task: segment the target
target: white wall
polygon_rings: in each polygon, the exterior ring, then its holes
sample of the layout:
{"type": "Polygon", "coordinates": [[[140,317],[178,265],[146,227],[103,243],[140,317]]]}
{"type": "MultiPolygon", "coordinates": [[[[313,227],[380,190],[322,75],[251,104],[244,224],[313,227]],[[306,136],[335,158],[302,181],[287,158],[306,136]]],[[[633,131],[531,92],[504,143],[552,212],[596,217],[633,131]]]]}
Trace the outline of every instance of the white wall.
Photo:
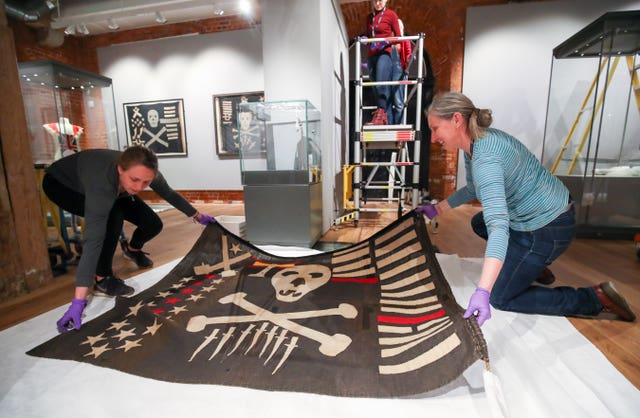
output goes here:
{"type": "Polygon", "coordinates": [[[320,20],[319,11],[321,6],[319,0],[307,0],[303,2],[295,0],[269,0],[263,5],[262,12],[263,54],[264,60],[265,94],[265,101],[300,100],[308,100],[321,111],[321,73],[319,47],[320,39],[320,20]]]}
{"type": "Polygon", "coordinates": [[[329,229],[340,208],[335,206],[342,204],[342,166],[346,163],[345,154],[348,149],[348,108],[349,104],[348,91],[348,68],[349,64],[348,41],[348,36],[343,22],[338,0],[333,0],[333,7],[322,7],[321,12],[321,26],[320,30],[321,44],[322,92],[322,108],[326,110],[332,109],[323,119],[322,130],[326,133],[323,137],[323,223],[325,231],[329,229]]]}
{"type": "Polygon", "coordinates": [[[174,189],[201,190],[242,190],[239,159],[219,159],[216,153],[214,134],[213,105],[213,95],[265,90],[262,57],[262,37],[257,29],[168,38],[110,46],[98,49],[100,72],[113,80],[118,128],[121,145],[126,142],[123,103],[130,102],[184,98],[185,122],[188,157],[160,158],[160,169],[174,189]]]}
{"type": "MultiPolygon", "coordinates": [[[[553,48],[608,11],[640,9],[640,0],[567,0],[509,4],[496,6],[471,7],[467,10],[463,81],[463,93],[470,97],[477,107],[493,109],[494,127],[504,130],[515,136],[540,158],[542,150],[553,48]]],[[[464,185],[464,165],[459,163],[458,188],[464,185]]]]}
{"type": "Polygon", "coordinates": [[[265,101],[294,100],[308,100],[321,112],[323,191],[323,232],[329,228],[334,218],[335,201],[334,196],[335,178],[341,169],[341,157],[343,153],[341,143],[347,134],[346,114],[346,85],[336,81],[336,75],[346,78],[348,61],[346,32],[337,0],[270,0],[263,5],[262,25],[265,86],[265,101]]]}
{"type": "Polygon", "coordinates": [[[347,132],[347,88],[348,42],[338,0],[326,1],[269,0],[268,7],[263,7],[262,26],[258,29],[170,38],[110,46],[98,49],[100,72],[113,80],[119,136],[124,144],[126,136],[122,104],[128,102],[184,98],[188,157],[160,158],[160,168],[175,189],[215,190],[241,190],[239,159],[218,159],[215,146],[212,95],[264,90],[266,101],[307,99],[322,112],[323,170],[323,230],[328,230],[334,218],[335,178],[340,174],[347,132]]]}

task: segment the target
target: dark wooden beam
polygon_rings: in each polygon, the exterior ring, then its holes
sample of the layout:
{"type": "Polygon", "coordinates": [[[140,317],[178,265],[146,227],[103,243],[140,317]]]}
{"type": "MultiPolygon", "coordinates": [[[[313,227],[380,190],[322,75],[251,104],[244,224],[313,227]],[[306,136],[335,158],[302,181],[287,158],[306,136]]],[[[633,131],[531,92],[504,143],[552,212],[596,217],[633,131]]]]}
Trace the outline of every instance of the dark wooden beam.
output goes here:
{"type": "Polygon", "coordinates": [[[0,89],[3,93],[3,97],[0,101],[0,147],[2,159],[2,171],[0,191],[2,202],[0,206],[0,226],[3,230],[0,251],[0,298],[9,298],[27,290],[31,290],[42,286],[52,281],[52,276],[47,247],[46,233],[42,222],[39,195],[39,187],[33,165],[23,100],[20,87],[13,33],[8,26],[4,0],[0,0],[0,89]]]}

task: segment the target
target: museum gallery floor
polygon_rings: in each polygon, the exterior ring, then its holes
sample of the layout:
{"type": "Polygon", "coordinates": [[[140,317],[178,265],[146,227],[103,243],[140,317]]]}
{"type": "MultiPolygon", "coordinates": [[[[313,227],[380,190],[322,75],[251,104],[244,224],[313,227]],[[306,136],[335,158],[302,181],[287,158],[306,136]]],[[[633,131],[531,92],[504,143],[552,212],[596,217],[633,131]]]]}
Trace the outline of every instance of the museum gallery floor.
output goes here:
{"type": "Polygon", "coordinates": [[[457,301],[466,303],[479,277],[482,260],[433,253],[422,219],[409,214],[366,241],[336,252],[320,253],[304,249],[269,246],[256,248],[216,226],[208,226],[187,256],[128,280],[139,292],[130,299],[93,298],[86,312],[87,318],[82,330],[57,336],[54,324],[65,306],[0,332],[1,363],[0,410],[8,416],[67,416],[82,409],[94,416],[112,416],[135,413],[139,416],[209,416],[213,413],[255,417],[282,416],[388,416],[402,411],[403,416],[492,416],[633,416],[640,407],[639,392],[564,318],[495,311],[482,330],[461,318],[462,310],[457,301]]]}

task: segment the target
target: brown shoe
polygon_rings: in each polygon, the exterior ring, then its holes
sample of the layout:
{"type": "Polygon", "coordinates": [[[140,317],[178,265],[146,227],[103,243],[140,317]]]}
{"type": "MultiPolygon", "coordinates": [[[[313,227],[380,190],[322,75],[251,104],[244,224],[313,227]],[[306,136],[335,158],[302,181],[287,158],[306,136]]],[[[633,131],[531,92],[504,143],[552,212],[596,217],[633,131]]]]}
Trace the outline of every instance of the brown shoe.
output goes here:
{"type": "Polygon", "coordinates": [[[539,275],[535,282],[537,282],[544,285],[550,285],[555,282],[556,279],[553,273],[550,269],[546,268],[539,274],[539,275]]]}
{"type": "Polygon", "coordinates": [[[367,123],[364,124],[366,125],[387,125],[388,123],[386,111],[384,109],[378,108],[373,112],[373,116],[371,121],[367,123]]]}
{"type": "Polygon", "coordinates": [[[615,288],[612,282],[605,282],[593,287],[603,307],[603,311],[615,314],[623,320],[631,322],[635,321],[636,316],[624,298],[615,288]]]}

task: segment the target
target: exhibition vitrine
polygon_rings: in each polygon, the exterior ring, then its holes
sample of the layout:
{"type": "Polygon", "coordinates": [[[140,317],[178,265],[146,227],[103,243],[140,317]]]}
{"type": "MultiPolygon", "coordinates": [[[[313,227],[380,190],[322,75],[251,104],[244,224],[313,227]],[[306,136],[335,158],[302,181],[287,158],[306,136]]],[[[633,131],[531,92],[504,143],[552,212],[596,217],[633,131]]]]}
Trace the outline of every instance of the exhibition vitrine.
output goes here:
{"type": "Polygon", "coordinates": [[[119,149],[112,82],[110,78],[51,60],[41,60],[19,63],[18,67],[30,138],[34,164],[49,164],[62,156],[82,149],[84,144],[91,144],[91,148],[106,148],[119,149]]]}
{"type": "Polygon", "coordinates": [[[569,189],[575,204],[579,236],[585,236],[627,239],[640,230],[640,83],[638,76],[640,65],[640,11],[608,12],[569,38],[553,50],[552,67],[542,159],[544,165],[564,182],[569,189]]]}
{"type": "MultiPolygon", "coordinates": [[[[72,153],[88,148],[102,148],[121,149],[118,138],[112,83],[110,78],[52,60],[39,60],[17,64],[18,68],[28,130],[31,150],[39,187],[46,169],[52,162],[72,153]]],[[[56,206],[40,191],[43,224],[46,231],[51,223],[54,225],[56,245],[49,245],[49,253],[54,274],[66,272],[67,263],[81,253],[82,232],[79,219],[64,212],[56,206]]]]}
{"type": "Polygon", "coordinates": [[[244,190],[247,239],[256,244],[274,244],[312,247],[322,234],[322,191],[320,113],[308,100],[239,103],[237,128],[242,182],[244,190]]]}

